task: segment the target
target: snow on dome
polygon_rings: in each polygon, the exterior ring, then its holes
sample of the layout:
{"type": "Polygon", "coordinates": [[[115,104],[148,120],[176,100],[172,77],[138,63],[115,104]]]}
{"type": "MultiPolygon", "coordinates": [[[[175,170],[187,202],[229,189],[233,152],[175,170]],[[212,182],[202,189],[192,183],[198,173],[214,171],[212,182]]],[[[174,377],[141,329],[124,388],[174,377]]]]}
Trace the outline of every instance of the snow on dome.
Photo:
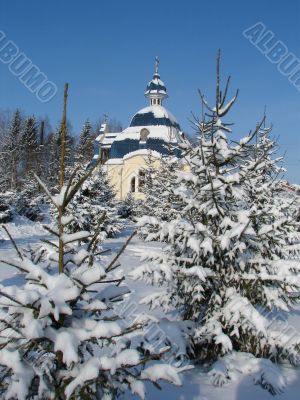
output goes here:
{"type": "Polygon", "coordinates": [[[162,154],[168,154],[169,149],[165,144],[170,144],[174,147],[174,151],[179,157],[180,151],[178,144],[183,142],[183,136],[179,125],[172,113],[162,106],[162,101],[167,98],[166,88],[158,72],[158,57],[156,57],[155,72],[153,79],[149,82],[145,95],[150,99],[150,106],[140,109],[133,117],[129,126],[114,137],[101,140],[100,142],[103,149],[109,148],[109,158],[114,160],[119,160],[128,154],[137,154],[136,151],[152,150],[162,154]]]}
{"type": "Polygon", "coordinates": [[[130,127],[137,126],[149,126],[162,125],[176,128],[180,131],[180,127],[176,119],[171,112],[162,106],[158,105],[153,106],[149,106],[142,109],[137,112],[133,117],[130,124],[130,127]]]}
{"type": "Polygon", "coordinates": [[[164,83],[159,77],[158,75],[154,75],[153,79],[149,82],[146,89],[145,94],[146,95],[153,93],[161,93],[166,95],[166,87],[164,83]]]}
{"type": "Polygon", "coordinates": [[[149,106],[145,107],[137,112],[137,114],[144,114],[149,112],[153,112],[156,118],[167,117],[171,120],[177,123],[177,121],[173,114],[163,106],[155,105],[157,106],[149,106]]]}
{"type": "Polygon", "coordinates": [[[153,78],[148,84],[146,88],[145,95],[150,100],[150,104],[153,105],[161,105],[163,100],[167,98],[168,97],[166,87],[164,83],[160,78],[160,76],[158,70],[159,59],[156,56],[155,63],[155,72],[153,76],[153,78]]]}

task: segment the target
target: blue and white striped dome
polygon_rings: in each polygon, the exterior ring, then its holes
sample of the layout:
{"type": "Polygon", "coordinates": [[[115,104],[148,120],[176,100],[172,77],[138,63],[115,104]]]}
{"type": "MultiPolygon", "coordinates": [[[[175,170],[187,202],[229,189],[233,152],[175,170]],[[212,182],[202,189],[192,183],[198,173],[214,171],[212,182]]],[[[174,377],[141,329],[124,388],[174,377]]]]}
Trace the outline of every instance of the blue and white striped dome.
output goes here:
{"type": "Polygon", "coordinates": [[[171,112],[164,107],[159,105],[154,106],[149,106],[142,109],[137,112],[133,117],[130,124],[130,127],[157,126],[162,126],[173,127],[179,130],[181,129],[176,119],[171,112]]]}
{"type": "Polygon", "coordinates": [[[152,94],[157,95],[155,94],[160,94],[166,96],[167,96],[167,94],[166,87],[164,83],[160,78],[159,74],[157,73],[155,73],[152,80],[148,83],[145,93],[145,96],[151,95],[152,94]]]}

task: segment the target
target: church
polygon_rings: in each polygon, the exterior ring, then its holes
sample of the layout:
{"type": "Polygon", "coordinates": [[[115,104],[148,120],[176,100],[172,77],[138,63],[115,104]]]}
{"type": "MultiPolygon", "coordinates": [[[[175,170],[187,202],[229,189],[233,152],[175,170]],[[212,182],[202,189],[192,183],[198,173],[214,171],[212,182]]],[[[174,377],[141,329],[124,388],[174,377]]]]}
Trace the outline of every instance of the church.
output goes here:
{"type": "Polygon", "coordinates": [[[180,151],[177,145],[181,143],[186,139],[175,117],[163,105],[164,100],[168,98],[166,86],[160,78],[158,67],[160,62],[156,56],[155,65],[155,72],[152,79],[148,84],[146,88],[145,95],[149,102],[148,106],[138,111],[132,118],[129,126],[121,132],[113,133],[109,132],[109,126],[106,122],[101,125],[100,133],[96,140],[96,152],[94,159],[100,158],[101,164],[105,166],[110,181],[116,192],[116,198],[120,200],[125,199],[130,191],[135,199],[143,199],[144,170],[147,160],[150,154],[154,166],[158,166],[161,155],[169,154],[172,147],[172,154],[180,156],[180,151]]]}

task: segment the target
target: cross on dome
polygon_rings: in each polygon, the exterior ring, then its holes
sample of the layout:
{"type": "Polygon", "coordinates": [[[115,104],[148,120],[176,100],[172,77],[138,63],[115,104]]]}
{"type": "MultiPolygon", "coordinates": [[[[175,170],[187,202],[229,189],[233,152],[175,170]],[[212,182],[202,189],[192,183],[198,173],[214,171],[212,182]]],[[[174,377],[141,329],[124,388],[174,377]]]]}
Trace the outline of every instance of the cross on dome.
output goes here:
{"type": "Polygon", "coordinates": [[[156,74],[159,78],[158,68],[159,66],[159,58],[157,55],[155,58],[155,76],[156,74]]]}

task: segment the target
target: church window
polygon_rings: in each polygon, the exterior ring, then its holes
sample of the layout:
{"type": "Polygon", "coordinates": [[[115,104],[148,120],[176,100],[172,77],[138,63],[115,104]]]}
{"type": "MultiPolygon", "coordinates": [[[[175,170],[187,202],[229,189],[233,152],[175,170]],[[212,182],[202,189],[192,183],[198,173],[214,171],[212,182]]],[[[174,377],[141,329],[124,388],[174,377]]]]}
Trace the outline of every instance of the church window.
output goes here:
{"type": "Polygon", "coordinates": [[[143,191],[145,184],[145,172],[142,170],[140,170],[139,173],[138,186],[138,190],[139,192],[143,192],[143,191]]]}
{"type": "Polygon", "coordinates": [[[101,161],[103,165],[108,159],[109,157],[109,149],[101,149],[101,161]]]}
{"type": "Polygon", "coordinates": [[[147,138],[149,134],[150,133],[148,129],[144,128],[143,128],[140,133],[140,141],[145,142],[147,141],[147,138]]]}
{"type": "Polygon", "coordinates": [[[130,183],[130,188],[132,193],[136,192],[135,191],[136,182],[136,178],[134,177],[132,177],[130,183]]]}

